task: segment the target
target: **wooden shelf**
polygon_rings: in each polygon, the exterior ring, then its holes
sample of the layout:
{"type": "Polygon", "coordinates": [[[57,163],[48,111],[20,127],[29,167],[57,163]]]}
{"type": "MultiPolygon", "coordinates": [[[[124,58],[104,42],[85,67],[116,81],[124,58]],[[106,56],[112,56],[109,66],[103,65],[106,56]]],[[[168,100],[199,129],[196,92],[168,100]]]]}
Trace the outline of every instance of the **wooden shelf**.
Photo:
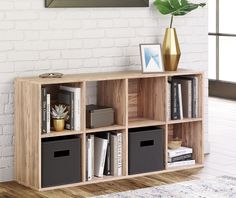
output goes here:
{"type": "Polygon", "coordinates": [[[129,119],[128,126],[130,128],[135,128],[149,126],[156,126],[165,125],[165,122],[164,121],[160,121],[152,120],[144,118],[131,118],[133,119],[129,119]]]}
{"type": "Polygon", "coordinates": [[[125,129],[125,126],[119,125],[111,125],[113,126],[102,127],[90,129],[87,128],[86,131],[86,133],[92,133],[99,132],[108,131],[121,130],[125,129]]]}
{"type": "Polygon", "coordinates": [[[61,136],[76,135],[84,133],[81,131],[77,131],[65,130],[61,132],[50,131],[52,132],[49,133],[41,134],[41,138],[58,137],[61,136]]]}
{"type": "Polygon", "coordinates": [[[201,121],[204,119],[200,118],[183,118],[185,119],[177,120],[170,120],[166,123],[171,124],[176,124],[180,123],[195,122],[201,121]]]}
{"type": "Polygon", "coordinates": [[[179,71],[145,74],[140,71],[86,74],[72,75],[65,75],[61,78],[49,79],[44,79],[37,77],[16,78],[15,83],[15,104],[14,129],[16,153],[15,154],[15,177],[17,182],[37,190],[47,190],[102,182],[115,180],[132,178],[142,176],[203,167],[204,160],[203,139],[204,133],[203,129],[204,97],[204,74],[200,71],[178,70],[179,71]],[[148,127],[149,126],[161,126],[165,133],[164,138],[164,163],[166,164],[168,160],[167,149],[168,145],[168,141],[177,137],[182,139],[182,145],[193,149],[193,159],[195,159],[197,164],[189,166],[185,166],[170,168],[159,171],[128,175],[129,159],[128,152],[129,146],[128,135],[128,128],[148,127]],[[45,138],[75,135],[81,134],[80,142],[81,166],[77,167],[81,169],[81,182],[42,188],[42,139],[45,138]],[[48,88],[51,95],[51,101],[56,102],[59,85],[68,83],[69,86],[81,87],[80,121],[81,125],[81,131],[73,131],[65,130],[61,132],[57,132],[53,131],[48,134],[41,134],[41,115],[42,109],[41,92],[42,86],[48,88]],[[90,181],[86,181],[86,135],[90,133],[95,133],[105,131],[114,131],[119,129],[122,133],[122,172],[123,176],[118,177],[114,176],[105,176],[102,178],[95,178],[90,181]],[[194,118],[178,120],[166,120],[167,116],[168,100],[168,78],[174,76],[179,76],[181,75],[194,75],[199,79],[198,84],[198,88],[199,118],[194,118]],[[89,89],[89,82],[96,81],[96,104],[102,106],[110,106],[115,110],[114,117],[114,121],[115,125],[104,127],[90,129],[86,129],[86,115],[87,93],[89,89]]]}

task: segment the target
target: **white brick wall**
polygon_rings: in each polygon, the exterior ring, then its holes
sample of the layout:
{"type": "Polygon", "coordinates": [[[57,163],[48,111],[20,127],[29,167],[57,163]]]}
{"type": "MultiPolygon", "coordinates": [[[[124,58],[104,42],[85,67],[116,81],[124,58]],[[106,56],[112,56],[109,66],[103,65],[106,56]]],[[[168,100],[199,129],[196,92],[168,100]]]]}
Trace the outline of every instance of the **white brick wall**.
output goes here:
{"type": "MultiPolygon", "coordinates": [[[[13,179],[13,96],[13,81],[15,77],[37,75],[41,73],[53,71],[68,73],[97,72],[140,69],[139,43],[162,43],[165,28],[169,25],[169,17],[164,17],[154,10],[152,6],[149,8],[112,8],[60,9],[48,9],[44,8],[44,0],[0,0],[0,181],[5,181],[13,179]]],[[[200,69],[206,71],[208,66],[207,57],[207,8],[203,8],[195,11],[187,16],[176,18],[173,23],[176,26],[182,50],[182,56],[180,66],[191,69],[200,69]]],[[[88,102],[93,102],[92,99],[88,102]]]]}

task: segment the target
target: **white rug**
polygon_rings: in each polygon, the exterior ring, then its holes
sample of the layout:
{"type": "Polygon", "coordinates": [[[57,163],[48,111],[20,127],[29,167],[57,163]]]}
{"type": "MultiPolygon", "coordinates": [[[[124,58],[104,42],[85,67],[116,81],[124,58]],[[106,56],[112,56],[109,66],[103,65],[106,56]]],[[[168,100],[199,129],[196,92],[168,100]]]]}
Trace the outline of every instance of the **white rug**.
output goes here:
{"type": "Polygon", "coordinates": [[[178,183],[159,186],[129,191],[98,196],[95,198],[236,198],[236,178],[231,177],[227,176],[216,177],[216,178],[201,180],[195,180],[178,183]]]}

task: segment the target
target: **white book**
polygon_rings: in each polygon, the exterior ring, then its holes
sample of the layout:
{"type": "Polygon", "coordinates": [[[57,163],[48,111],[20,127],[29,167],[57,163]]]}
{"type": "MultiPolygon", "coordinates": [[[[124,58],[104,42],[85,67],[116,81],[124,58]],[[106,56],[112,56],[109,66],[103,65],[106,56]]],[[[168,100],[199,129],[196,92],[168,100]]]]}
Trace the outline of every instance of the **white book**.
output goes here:
{"type": "Polygon", "coordinates": [[[167,164],[168,169],[169,168],[182,166],[195,165],[196,161],[195,163],[195,160],[184,160],[186,161],[181,161],[170,163],[167,164]]]}
{"type": "Polygon", "coordinates": [[[95,137],[94,140],[94,175],[98,177],[103,177],[104,168],[106,155],[107,150],[108,140],[103,138],[95,137]]]}
{"type": "Polygon", "coordinates": [[[80,99],[81,92],[81,88],[77,87],[60,86],[61,91],[62,90],[71,91],[69,92],[74,92],[74,130],[79,131],[80,129],[80,105],[81,97],[80,99]]]}
{"type": "Polygon", "coordinates": [[[168,156],[169,158],[178,156],[191,153],[193,152],[192,148],[185,147],[181,147],[177,149],[168,149],[168,156]]]}
{"type": "Polygon", "coordinates": [[[47,133],[50,133],[50,94],[47,94],[47,107],[46,111],[47,115],[46,118],[47,116],[47,133]]]}
{"type": "Polygon", "coordinates": [[[111,134],[111,175],[116,176],[118,176],[118,148],[117,150],[118,146],[118,138],[116,134],[111,134]]]}
{"type": "Polygon", "coordinates": [[[92,170],[91,163],[91,151],[92,153],[91,146],[91,138],[87,136],[87,143],[86,141],[87,145],[87,153],[86,151],[87,155],[87,161],[86,159],[87,163],[87,167],[85,168],[87,168],[86,173],[87,171],[87,179],[89,182],[92,178],[92,177],[91,168],[92,170]]]}
{"type": "Polygon", "coordinates": [[[179,107],[180,115],[180,119],[183,119],[183,108],[182,93],[181,85],[179,82],[178,87],[178,95],[179,99],[178,97],[179,101],[179,107]]]}
{"type": "Polygon", "coordinates": [[[122,176],[122,133],[117,133],[117,176],[122,176]]]}

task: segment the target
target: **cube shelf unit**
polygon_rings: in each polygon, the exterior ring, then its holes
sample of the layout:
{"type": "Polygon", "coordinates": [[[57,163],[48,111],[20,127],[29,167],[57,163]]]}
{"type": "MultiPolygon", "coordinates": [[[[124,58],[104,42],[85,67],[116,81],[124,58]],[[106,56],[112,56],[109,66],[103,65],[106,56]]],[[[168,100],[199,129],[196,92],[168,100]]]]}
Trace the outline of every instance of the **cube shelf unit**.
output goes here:
{"type": "Polygon", "coordinates": [[[169,72],[144,74],[139,71],[132,71],[108,73],[96,73],[73,75],[65,75],[61,78],[54,78],[46,79],[35,77],[17,78],[15,81],[15,122],[14,126],[15,134],[15,179],[19,183],[37,190],[46,190],[94,183],[121,179],[187,169],[203,167],[204,157],[203,147],[204,103],[204,87],[203,83],[204,79],[204,74],[199,71],[193,71],[181,69],[175,72],[169,72]],[[41,165],[41,148],[43,139],[60,136],[68,136],[71,135],[79,135],[81,138],[81,167],[81,182],[57,186],[43,188],[41,184],[41,165]],[[44,86],[49,87],[52,95],[57,92],[58,88],[61,84],[73,85],[81,88],[81,131],[72,131],[66,130],[62,132],[56,132],[52,131],[48,134],[41,134],[41,88],[44,86]],[[102,132],[105,131],[118,131],[123,133],[123,146],[122,144],[123,167],[122,176],[117,177],[111,176],[105,176],[102,178],[95,178],[90,181],[86,181],[86,134],[93,133],[102,132]],[[160,171],[144,173],[135,175],[128,175],[128,132],[129,128],[147,127],[145,126],[157,126],[163,128],[165,133],[164,155],[165,163],[165,169],[160,171]],[[167,98],[168,78],[174,76],[188,76],[186,75],[196,76],[199,80],[199,87],[197,87],[199,95],[199,117],[179,120],[168,120],[167,111],[167,98]],[[115,111],[115,122],[113,126],[89,129],[86,128],[86,83],[97,80],[97,105],[112,106],[115,111]],[[173,168],[167,168],[168,155],[167,154],[168,141],[177,136],[183,140],[183,146],[188,146],[193,148],[193,157],[196,161],[196,165],[173,168]]]}

